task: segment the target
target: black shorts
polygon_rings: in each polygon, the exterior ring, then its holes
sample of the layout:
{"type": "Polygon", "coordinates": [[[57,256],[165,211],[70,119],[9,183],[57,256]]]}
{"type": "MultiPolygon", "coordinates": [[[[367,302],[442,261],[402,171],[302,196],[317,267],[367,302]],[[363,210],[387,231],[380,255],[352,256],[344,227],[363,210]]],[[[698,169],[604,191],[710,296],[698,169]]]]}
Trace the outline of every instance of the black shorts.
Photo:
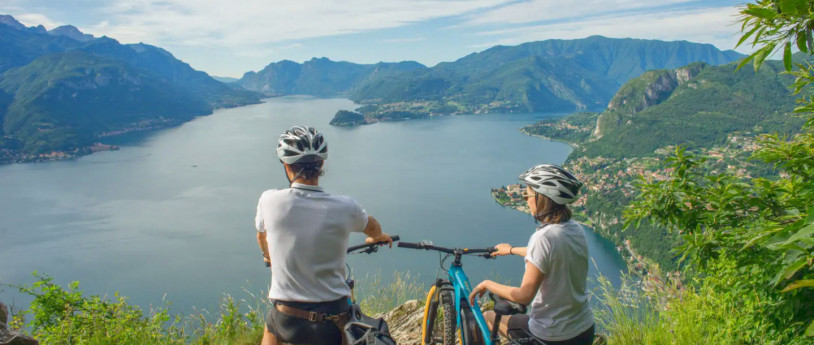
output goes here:
{"type": "Polygon", "coordinates": [[[342,334],[334,322],[329,320],[325,320],[321,322],[312,322],[308,320],[283,314],[276,309],[275,304],[281,304],[308,311],[312,311],[330,315],[334,315],[349,311],[349,300],[344,297],[336,301],[312,303],[283,301],[277,300],[272,302],[272,306],[266,315],[266,328],[280,341],[291,344],[328,345],[341,345],[342,339],[342,334]]]}
{"type": "Polygon", "coordinates": [[[595,330],[593,325],[587,330],[573,338],[560,341],[553,341],[545,340],[535,337],[531,332],[528,325],[529,321],[529,315],[514,315],[509,318],[508,325],[508,333],[509,337],[518,342],[523,344],[536,345],[589,345],[593,344],[595,330]]]}

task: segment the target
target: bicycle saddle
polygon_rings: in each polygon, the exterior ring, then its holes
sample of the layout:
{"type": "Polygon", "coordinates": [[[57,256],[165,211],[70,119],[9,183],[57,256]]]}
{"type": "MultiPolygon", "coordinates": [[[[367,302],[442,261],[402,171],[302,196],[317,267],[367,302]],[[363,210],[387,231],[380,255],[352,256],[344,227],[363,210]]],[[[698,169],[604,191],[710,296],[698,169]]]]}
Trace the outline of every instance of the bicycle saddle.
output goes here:
{"type": "Polygon", "coordinates": [[[494,303],[494,312],[498,315],[506,315],[521,314],[525,314],[527,310],[527,306],[514,302],[509,301],[490,292],[489,297],[494,303]]]}

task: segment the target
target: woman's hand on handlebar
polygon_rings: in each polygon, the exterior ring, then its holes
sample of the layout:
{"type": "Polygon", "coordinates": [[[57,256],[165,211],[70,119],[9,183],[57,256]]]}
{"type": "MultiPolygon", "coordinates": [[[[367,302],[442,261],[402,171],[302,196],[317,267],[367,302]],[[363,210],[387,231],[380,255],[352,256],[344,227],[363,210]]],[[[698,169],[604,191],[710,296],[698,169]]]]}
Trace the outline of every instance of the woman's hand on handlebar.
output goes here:
{"type": "Polygon", "coordinates": [[[375,237],[367,237],[365,240],[366,243],[371,244],[382,242],[387,242],[387,243],[391,249],[392,248],[393,242],[393,240],[390,235],[385,233],[381,233],[381,234],[375,237]]]}
{"type": "Polygon", "coordinates": [[[495,247],[496,251],[495,251],[490,254],[494,257],[495,256],[499,256],[512,255],[511,250],[513,247],[509,244],[506,243],[496,244],[495,247]]]}

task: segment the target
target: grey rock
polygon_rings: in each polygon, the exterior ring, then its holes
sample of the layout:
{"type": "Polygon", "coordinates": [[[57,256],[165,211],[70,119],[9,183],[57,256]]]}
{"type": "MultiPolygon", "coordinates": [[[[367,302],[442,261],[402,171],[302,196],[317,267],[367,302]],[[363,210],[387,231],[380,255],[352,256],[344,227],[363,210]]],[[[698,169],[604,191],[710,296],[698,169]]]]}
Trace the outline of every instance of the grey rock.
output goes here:
{"type": "Polygon", "coordinates": [[[38,341],[28,336],[12,330],[8,326],[9,313],[6,305],[0,302],[0,345],[39,345],[38,341]]]}

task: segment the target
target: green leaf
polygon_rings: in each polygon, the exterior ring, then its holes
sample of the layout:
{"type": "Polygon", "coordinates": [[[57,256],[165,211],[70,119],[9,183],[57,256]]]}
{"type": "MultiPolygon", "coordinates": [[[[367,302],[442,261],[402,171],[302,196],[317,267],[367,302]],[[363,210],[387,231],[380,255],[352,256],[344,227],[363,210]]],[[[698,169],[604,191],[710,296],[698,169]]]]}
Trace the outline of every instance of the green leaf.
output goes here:
{"type": "Polygon", "coordinates": [[[804,31],[799,31],[801,32],[797,32],[796,39],[797,46],[800,51],[804,53],[808,52],[806,44],[806,36],[804,31]]]}
{"type": "Polygon", "coordinates": [[[779,3],[779,7],[782,12],[783,15],[789,16],[793,16],[797,15],[798,11],[798,1],[794,0],[780,0],[779,3]]]}
{"type": "Polygon", "coordinates": [[[805,336],[808,337],[814,337],[814,321],[812,321],[807,328],[805,332],[805,336]]]}
{"type": "Polygon", "coordinates": [[[789,265],[781,272],[781,276],[786,279],[790,279],[793,275],[807,264],[807,261],[805,257],[799,259],[795,262],[790,265],[789,265]]]}
{"type": "Polygon", "coordinates": [[[785,67],[786,71],[791,71],[792,69],[792,57],[791,46],[791,42],[787,42],[785,45],[783,57],[785,67]]]}
{"type": "Polygon", "coordinates": [[[771,20],[777,17],[778,13],[775,11],[770,9],[757,7],[749,6],[750,7],[743,11],[743,13],[748,14],[761,19],[771,20]]]}
{"type": "Polygon", "coordinates": [[[744,66],[754,59],[755,55],[753,54],[743,58],[743,59],[738,65],[736,69],[736,71],[741,69],[744,66]]]}
{"type": "Polygon", "coordinates": [[[809,279],[805,280],[799,280],[792,283],[782,290],[782,292],[786,292],[800,288],[805,287],[814,287],[814,279],[809,279]]]}
{"type": "Polygon", "coordinates": [[[771,53],[774,49],[777,44],[773,42],[769,43],[754,54],[755,56],[753,61],[754,65],[754,69],[757,71],[761,66],[765,60],[771,53]]]}
{"type": "Polygon", "coordinates": [[[737,43],[735,47],[735,48],[739,47],[742,43],[755,33],[760,27],[761,26],[757,25],[755,27],[741,37],[740,39],[737,43]]]}

